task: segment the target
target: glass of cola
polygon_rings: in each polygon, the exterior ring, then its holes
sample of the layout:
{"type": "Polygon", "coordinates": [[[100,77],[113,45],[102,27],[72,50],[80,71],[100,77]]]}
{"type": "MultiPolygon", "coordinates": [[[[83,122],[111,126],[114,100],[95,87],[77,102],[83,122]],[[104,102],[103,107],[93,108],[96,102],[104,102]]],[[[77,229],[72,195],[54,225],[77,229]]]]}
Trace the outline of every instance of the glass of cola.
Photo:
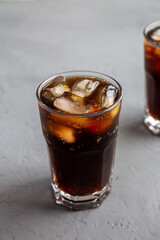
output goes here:
{"type": "Polygon", "coordinates": [[[43,133],[46,141],[50,159],[52,179],[51,183],[57,204],[60,204],[75,210],[91,208],[99,206],[104,198],[111,191],[111,181],[114,163],[116,143],[122,97],[122,89],[119,83],[112,78],[104,74],[94,72],[80,71],[73,71],[55,75],[47,79],[40,84],[37,90],[37,96],[43,133]]]}
{"type": "Polygon", "coordinates": [[[154,22],[146,26],[144,30],[144,56],[145,68],[146,90],[146,113],[144,117],[144,122],[146,126],[153,134],[160,135],[160,20],[155,22],[154,22]]]}

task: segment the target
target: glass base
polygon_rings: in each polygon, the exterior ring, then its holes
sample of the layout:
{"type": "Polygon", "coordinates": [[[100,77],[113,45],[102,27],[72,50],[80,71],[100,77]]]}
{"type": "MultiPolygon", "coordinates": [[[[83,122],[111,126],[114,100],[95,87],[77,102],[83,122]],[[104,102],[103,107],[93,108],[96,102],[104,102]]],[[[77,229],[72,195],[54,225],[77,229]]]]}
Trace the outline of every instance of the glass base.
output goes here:
{"type": "Polygon", "coordinates": [[[144,117],[144,123],[147,128],[154,134],[156,135],[160,135],[160,120],[155,119],[149,114],[147,110],[146,109],[146,113],[144,117]]]}
{"type": "Polygon", "coordinates": [[[96,192],[92,194],[85,196],[75,196],[68,194],[65,192],[59,189],[57,185],[55,183],[51,183],[51,185],[53,189],[56,200],[56,203],[64,206],[71,209],[76,210],[83,210],[91,208],[95,208],[100,206],[102,202],[109,193],[110,193],[111,189],[111,182],[105,186],[102,190],[103,191],[96,192]]]}

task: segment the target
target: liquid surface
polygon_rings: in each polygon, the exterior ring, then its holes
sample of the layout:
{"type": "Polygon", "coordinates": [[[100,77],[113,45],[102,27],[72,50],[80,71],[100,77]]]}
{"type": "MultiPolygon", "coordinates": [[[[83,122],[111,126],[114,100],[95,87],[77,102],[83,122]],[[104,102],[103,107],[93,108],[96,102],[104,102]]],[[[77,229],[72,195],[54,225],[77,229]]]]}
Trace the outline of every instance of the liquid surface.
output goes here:
{"type": "Polygon", "coordinates": [[[78,114],[82,114],[94,112],[98,111],[102,109],[107,108],[113,105],[119,96],[119,90],[115,86],[108,82],[105,82],[101,79],[97,79],[92,77],[86,76],[82,76],[68,77],[66,78],[62,76],[58,76],[51,82],[42,89],[41,94],[41,98],[42,102],[46,104],[47,106],[56,110],[68,113],[78,114]]]}

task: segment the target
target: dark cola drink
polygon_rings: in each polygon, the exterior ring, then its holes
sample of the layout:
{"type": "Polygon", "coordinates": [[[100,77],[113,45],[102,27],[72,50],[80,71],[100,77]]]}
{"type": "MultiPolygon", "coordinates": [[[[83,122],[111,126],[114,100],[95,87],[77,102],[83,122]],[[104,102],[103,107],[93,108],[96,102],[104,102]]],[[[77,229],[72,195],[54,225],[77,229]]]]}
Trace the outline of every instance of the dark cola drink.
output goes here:
{"type": "Polygon", "coordinates": [[[51,164],[52,178],[52,185],[55,195],[57,203],[67,206],[74,209],[82,209],[90,207],[95,207],[99,205],[102,198],[111,190],[111,178],[113,169],[117,134],[122,94],[121,88],[119,84],[107,76],[91,72],[70,72],[50,78],[43,82],[39,87],[37,93],[43,133],[48,147],[51,164]]]}
{"type": "Polygon", "coordinates": [[[144,40],[145,62],[145,67],[146,87],[146,113],[144,121],[149,130],[150,130],[155,134],[160,134],[160,21],[159,21],[152,23],[145,28],[144,33],[144,40]]]}

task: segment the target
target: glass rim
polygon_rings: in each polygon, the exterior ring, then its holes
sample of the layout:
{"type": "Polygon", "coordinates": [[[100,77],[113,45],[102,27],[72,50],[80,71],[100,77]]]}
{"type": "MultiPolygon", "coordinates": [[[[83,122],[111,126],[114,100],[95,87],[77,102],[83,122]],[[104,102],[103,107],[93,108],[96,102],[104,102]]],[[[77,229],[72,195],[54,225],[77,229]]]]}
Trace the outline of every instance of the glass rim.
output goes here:
{"type": "Polygon", "coordinates": [[[111,111],[113,109],[119,104],[122,99],[123,95],[123,93],[121,85],[113,78],[106,74],[101,73],[99,72],[83,70],[75,70],[71,71],[67,71],[56,74],[53,75],[47,78],[39,84],[39,85],[36,91],[36,96],[39,104],[48,111],[60,116],[83,118],[88,117],[98,116],[111,111]],[[47,105],[42,102],[40,98],[40,94],[42,89],[45,84],[46,83],[51,81],[55,78],[61,75],[70,74],[74,74],[74,72],[76,77],[76,74],[79,74],[79,76],[84,75],[84,74],[90,76],[97,75],[101,76],[102,80],[105,80],[105,78],[109,78],[110,79],[117,84],[118,88],[119,88],[120,94],[118,98],[114,104],[107,108],[102,109],[98,111],[90,113],[79,114],[75,114],[64,112],[60,112],[60,111],[47,106],[47,105]],[[89,75],[90,74],[92,75],[89,75]]]}
{"type": "Polygon", "coordinates": [[[160,48],[160,43],[158,43],[155,41],[149,38],[148,38],[147,34],[150,30],[154,29],[154,28],[159,26],[160,28],[160,19],[158,20],[156,20],[149,23],[145,26],[143,30],[143,34],[144,36],[146,41],[148,42],[153,46],[157,48],[157,47],[160,48]]]}

